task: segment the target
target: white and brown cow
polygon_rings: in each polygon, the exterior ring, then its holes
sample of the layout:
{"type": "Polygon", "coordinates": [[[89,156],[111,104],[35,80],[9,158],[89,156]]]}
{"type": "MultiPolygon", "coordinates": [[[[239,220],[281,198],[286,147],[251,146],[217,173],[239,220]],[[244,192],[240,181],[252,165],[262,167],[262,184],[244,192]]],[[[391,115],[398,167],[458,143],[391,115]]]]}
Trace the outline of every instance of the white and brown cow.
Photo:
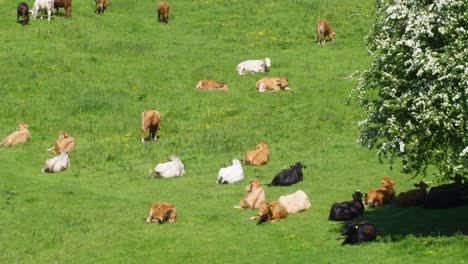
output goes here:
{"type": "Polygon", "coordinates": [[[157,132],[160,128],[160,123],[161,119],[160,114],[158,111],[154,110],[145,110],[145,111],[141,113],[141,143],[143,144],[145,143],[145,139],[144,137],[148,128],[150,131],[150,136],[153,141],[157,141],[157,132]]]}
{"type": "Polygon", "coordinates": [[[286,77],[265,77],[256,82],[256,87],[259,92],[263,92],[269,90],[275,91],[284,90],[291,90],[288,86],[288,78],[286,77]]]}
{"type": "Polygon", "coordinates": [[[223,83],[213,80],[201,80],[197,83],[196,88],[198,90],[229,90],[228,86],[223,83]]]}
{"type": "Polygon", "coordinates": [[[29,126],[24,123],[25,122],[20,122],[18,125],[17,130],[13,132],[2,140],[0,143],[0,145],[7,146],[13,146],[18,144],[22,144],[29,140],[30,137],[29,126]]]}
{"type": "Polygon", "coordinates": [[[330,41],[334,41],[334,40],[336,36],[335,32],[333,32],[329,24],[326,20],[319,20],[317,23],[316,31],[317,37],[317,41],[318,45],[322,45],[325,44],[327,36],[330,40],[330,41]]]}

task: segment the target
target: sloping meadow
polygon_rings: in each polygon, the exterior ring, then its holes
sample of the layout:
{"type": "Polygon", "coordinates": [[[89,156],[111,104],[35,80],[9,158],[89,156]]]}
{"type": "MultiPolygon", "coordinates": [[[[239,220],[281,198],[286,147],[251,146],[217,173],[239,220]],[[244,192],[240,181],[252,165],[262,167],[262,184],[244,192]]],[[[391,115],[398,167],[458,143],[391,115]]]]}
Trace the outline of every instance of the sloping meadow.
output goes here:
{"type": "Polygon", "coordinates": [[[396,191],[411,189],[415,180],[401,173],[399,166],[379,163],[372,151],[357,147],[357,122],[363,118],[363,112],[352,102],[348,104],[348,96],[356,80],[350,77],[355,71],[365,69],[370,62],[363,39],[373,21],[372,4],[365,1],[240,1],[170,1],[169,23],[165,25],[157,23],[156,1],[112,1],[102,17],[95,14],[93,1],[73,1],[71,20],[63,18],[63,9],[48,23],[46,19],[31,20],[25,28],[16,22],[16,1],[0,0],[0,137],[7,136],[21,120],[30,126],[31,140],[24,145],[0,149],[0,262],[75,263],[106,262],[129,263],[160,263],[164,262],[223,263],[269,262],[306,263],[312,262],[350,263],[383,258],[390,262],[411,262],[424,260],[434,262],[457,263],[466,260],[468,209],[435,210],[386,208],[368,211],[358,220],[371,220],[381,232],[377,242],[355,247],[341,247],[337,239],[342,224],[327,221],[330,206],[337,201],[349,200],[356,189],[365,191],[378,186],[382,176],[389,175],[397,181],[396,191]],[[247,219],[257,211],[235,209],[250,178],[258,177],[262,183],[269,183],[276,173],[299,161],[305,164],[304,181],[289,187],[265,187],[267,200],[277,200],[279,196],[301,189],[307,193],[312,203],[311,209],[288,217],[280,222],[261,225],[247,219]],[[246,150],[254,148],[259,140],[268,143],[271,151],[269,164],[259,167],[244,167],[245,180],[232,186],[215,184],[218,170],[235,158],[243,159],[246,150]],[[57,174],[41,174],[44,160],[53,156],[45,151],[54,143],[61,129],[77,138],[76,150],[71,154],[71,169],[57,174]],[[162,119],[158,142],[140,144],[140,113],[147,108],[160,111],[162,119]],[[180,178],[159,180],[148,176],[148,171],[174,153],[185,163],[186,175],[180,178]],[[175,224],[143,224],[150,205],[156,201],[172,202],[177,206],[178,218],[175,224]],[[256,81],[265,76],[288,76],[291,92],[259,93],[255,88],[256,81]],[[273,62],[269,73],[239,76],[234,69],[241,60],[266,58],[273,62]],[[315,24],[318,19],[327,19],[336,33],[336,41],[319,47],[315,41],[315,24]],[[231,90],[218,92],[196,91],[195,86],[199,79],[213,79],[226,83],[231,90]]]}

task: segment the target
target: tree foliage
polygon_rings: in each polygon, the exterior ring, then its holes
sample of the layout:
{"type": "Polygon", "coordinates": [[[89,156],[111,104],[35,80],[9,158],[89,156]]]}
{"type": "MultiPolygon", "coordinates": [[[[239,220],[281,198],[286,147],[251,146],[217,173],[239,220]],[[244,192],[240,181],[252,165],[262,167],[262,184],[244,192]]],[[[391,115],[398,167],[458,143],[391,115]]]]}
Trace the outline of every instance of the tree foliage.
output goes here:
{"type": "Polygon", "coordinates": [[[359,143],[370,148],[376,148],[379,158],[390,156],[391,161],[396,157],[401,157],[405,172],[417,175],[421,173],[426,174],[428,166],[434,165],[438,176],[448,177],[458,174],[466,176],[468,171],[468,131],[467,127],[468,109],[468,17],[468,0],[377,0],[375,11],[376,21],[367,38],[367,48],[373,59],[370,67],[361,73],[358,85],[353,89],[359,103],[363,106],[367,114],[367,118],[359,122],[360,130],[359,143]]]}

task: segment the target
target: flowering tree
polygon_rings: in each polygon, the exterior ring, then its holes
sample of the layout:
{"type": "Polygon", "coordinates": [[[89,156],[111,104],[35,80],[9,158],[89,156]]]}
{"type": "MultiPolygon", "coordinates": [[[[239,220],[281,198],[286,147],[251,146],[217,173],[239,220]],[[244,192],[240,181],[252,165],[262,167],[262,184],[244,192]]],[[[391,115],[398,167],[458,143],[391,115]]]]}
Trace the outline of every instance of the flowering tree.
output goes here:
{"type": "Polygon", "coordinates": [[[354,91],[358,101],[364,108],[367,114],[367,118],[359,122],[361,131],[359,139],[360,144],[372,148],[376,148],[379,158],[390,156],[391,161],[396,157],[402,157],[405,172],[417,175],[421,173],[425,174],[429,165],[434,165],[439,176],[448,177],[457,175],[468,176],[468,37],[468,0],[377,0],[375,12],[376,22],[366,39],[368,51],[373,58],[371,66],[360,75],[359,82],[354,91]]]}

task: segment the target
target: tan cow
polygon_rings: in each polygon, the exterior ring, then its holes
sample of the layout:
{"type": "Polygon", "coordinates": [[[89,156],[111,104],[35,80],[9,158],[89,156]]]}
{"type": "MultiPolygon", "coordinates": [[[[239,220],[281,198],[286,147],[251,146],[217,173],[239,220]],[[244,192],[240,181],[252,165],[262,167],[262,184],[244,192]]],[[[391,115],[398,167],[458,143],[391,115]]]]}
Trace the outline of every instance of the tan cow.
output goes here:
{"type": "Polygon", "coordinates": [[[223,83],[213,80],[201,80],[197,83],[196,88],[198,90],[202,89],[207,90],[229,90],[228,86],[223,83]]]}
{"type": "Polygon", "coordinates": [[[233,207],[236,208],[246,208],[250,209],[259,208],[261,203],[265,201],[265,194],[261,183],[256,179],[252,179],[249,183],[245,188],[245,189],[248,193],[242,198],[239,204],[239,205],[233,207]]]}
{"type": "Polygon", "coordinates": [[[311,204],[308,197],[302,190],[299,190],[294,193],[289,195],[281,196],[280,195],[279,202],[283,205],[284,205],[287,210],[288,214],[292,214],[309,209],[311,206],[311,204]]]}
{"type": "Polygon", "coordinates": [[[393,187],[396,183],[390,177],[386,176],[381,182],[382,187],[377,188],[369,191],[365,197],[365,204],[369,206],[370,207],[378,206],[382,206],[385,204],[389,203],[394,196],[395,195],[395,191],[393,187]]]}
{"type": "Polygon", "coordinates": [[[22,144],[29,140],[30,137],[30,133],[28,129],[30,127],[23,122],[20,122],[18,125],[17,130],[13,132],[2,140],[0,143],[0,145],[7,146],[13,146],[18,144],[22,144]]]}
{"type": "Polygon", "coordinates": [[[160,122],[161,118],[159,112],[154,110],[145,110],[145,111],[141,113],[141,143],[144,144],[145,142],[144,136],[149,128],[150,132],[150,136],[153,141],[157,141],[157,132],[160,128],[160,122]]]}
{"type": "Polygon", "coordinates": [[[249,150],[246,152],[245,159],[246,164],[258,166],[258,165],[262,165],[267,163],[269,159],[269,152],[268,145],[265,143],[261,141],[256,145],[256,149],[254,150],[249,150]]]}
{"type": "Polygon", "coordinates": [[[96,6],[95,12],[100,15],[102,15],[106,9],[109,4],[109,0],[95,0],[96,6]]]}
{"type": "Polygon", "coordinates": [[[167,222],[172,223],[176,222],[177,217],[176,214],[176,208],[174,204],[163,202],[156,202],[151,206],[147,217],[145,220],[147,223],[151,223],[152,221],[160,223],[167,222]]]}
{"type": "Polygon", "coordinates": [[[263,201],[260,205],[257,217],[250,218],[253,220],[258,219],[258,224],[260,224],[267,221],[273,222],[277,222],[278,221],[282,218],[286,218],[288,213],[287,214],[287,210],[280,202],[276,201],[272,202],[267,202],[263,201]]]}
{"type": "Polygon", "coordinates": [[[326,20],[319,20],[317,23],[316,34],[317,34],[316,38],[318,43],[318,45],[322,45],[326,43],[326,39],[327,37],[331,40],[329,41],[334,41],[334,40],[336,36],[335,32],[333,32],[329,24],[326,20]]]}
{"type": "Polygon", "coordinates": [[[158,17],[158,21],[161,23],[167,24],[168,23],[169,15],[169,4],[166,2],[160,2],[157,7],[158,17]]]}
{"type": "Polygon", "coordinates": [[[75,144],[75,138],[66,133],[62,131],[60,131],[58,139],[56,140],[55,145],[48,149],[47,150],[51,152],[56,152],[54,153],[58,154],[63,150],[68,154],[69,154],[74,150],[75,144]]]}
{"type": "Polygon", "coordinates": [[[267,90],[279,91],[280,90],[291,90],[288,86],[288,78],[286,77],[266,77],[261,79],[256,83],[256,87],[259,92],[263,92],[267,90]]]}

